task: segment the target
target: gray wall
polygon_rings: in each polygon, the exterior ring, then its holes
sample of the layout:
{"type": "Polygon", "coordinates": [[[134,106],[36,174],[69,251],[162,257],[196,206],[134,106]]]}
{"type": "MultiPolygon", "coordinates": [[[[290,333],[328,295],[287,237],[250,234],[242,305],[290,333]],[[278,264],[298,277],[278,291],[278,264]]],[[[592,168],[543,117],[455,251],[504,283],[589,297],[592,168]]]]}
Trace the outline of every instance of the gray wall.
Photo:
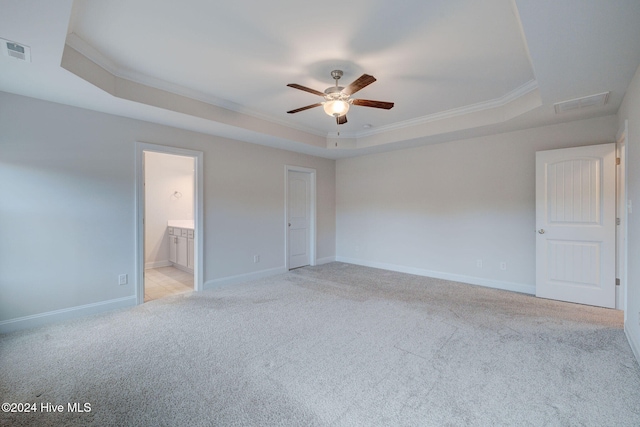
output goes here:
{"type": "Polygon", "coordinates": [[[632,81],[629,86],[618,114],[620,128],[624,125],[624,121],[628,118],[628,133],[626,145],[627,183],[627,198],[634,204],[632,213],[628,214],[627,223],[628,229],[627,233],[628,238],[627,299],[625,330],[640,363],[640,262],[639,258],[640,252],[640,221],[637,216],[640,211],[640,157],[640,68],[639,66],[632,81]]]}
{"type": "MultiPolygon", "coordinates": [[[[640,163],[640,70],[629,87],[619,115],[355,158],[334,161],[206,135],[4,93],[0,93],[0,285],[0,322],[132,297],[135,293],[135,140],[205,152],[204,282],[284,267],[284,164],[317,168],[318,192],[317,257],[327,259],[337,258],[360,263],[430,273],[474,283],[531,290],[535,282],[534,152],[540,150],[612,142],[619,127],[628,118],[628,199],[640,201],[640,171],[633,167],[640,163]],[[119,287],[116,276],[129,273],[130,284],[119,287]],[[261,263],[253,264],[253,254],[261,254],[261,263]],[[503,260],[509,265],[505,272],[498,268],[503,260]],[[476,267],[476,259],[483,259],[483,269],[476,267]]],[[[640,264],[634,261],[640,249],[640,224],[629,214],[629,259],[627,321],[625,327],[637,355],[640,344],[640,264]]]]}
{"type": "Polygon", "coordinates": [[[0,93],[0,235],[0,321],[127,298],[135,295],[135,141],[180,147],[204,152],[204,282],[276,268],[284,267],[284,172],[286,164],[317,169],[317,258],[332,258],[335,254],[335,161],[201,134],[149,123],[4,93],[0,93]],[[118,274],[129,274],[129,285],[118,286],[118,274]],[[253,264],[253,254],[261,254],[260,264],[253,264]]]}
{"type": "Polygon", "coordinates": [[[532,293],[535,288],[535,151],[611,142],[615,140],[618,119],[614,116],[600,118],[416,148],[337,161],[337,256],[338,260],[532,293]],[[500,270],[500,262],[507,262],[507,270],[500,270]],[[478,259],[482,259],[482,269],[477,266],[478,259]]]}

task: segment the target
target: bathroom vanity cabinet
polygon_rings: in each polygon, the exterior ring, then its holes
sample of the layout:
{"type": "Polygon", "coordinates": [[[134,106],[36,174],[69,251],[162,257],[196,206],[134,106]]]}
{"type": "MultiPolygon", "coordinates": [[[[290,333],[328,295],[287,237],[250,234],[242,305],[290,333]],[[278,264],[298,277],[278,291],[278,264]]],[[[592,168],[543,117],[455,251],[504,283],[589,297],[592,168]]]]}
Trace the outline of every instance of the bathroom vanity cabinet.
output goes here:
{"type": "Polygon", "coordinates": [[[173,263],[174,267],[178,268],[185,271],[193,272],[194,266],[194,232],[193,228],[186,228],[169,226],[167,227],[169,238],[169,261],[173,263]]]}

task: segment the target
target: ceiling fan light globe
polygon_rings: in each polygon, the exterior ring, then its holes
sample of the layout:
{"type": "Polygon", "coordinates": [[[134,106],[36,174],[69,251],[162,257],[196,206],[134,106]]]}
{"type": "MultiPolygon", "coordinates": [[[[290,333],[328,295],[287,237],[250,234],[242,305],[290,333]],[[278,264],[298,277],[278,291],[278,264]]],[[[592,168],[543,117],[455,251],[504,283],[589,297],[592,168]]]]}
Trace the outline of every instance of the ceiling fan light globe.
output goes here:
{"type": "Polygon", "coordinates": [[[349,109],[349,103],[345,101],[341,100],[332,100],[324,102],[323,108],[326,114],[333,117],[337,117],[345,115],[349,109]]]}

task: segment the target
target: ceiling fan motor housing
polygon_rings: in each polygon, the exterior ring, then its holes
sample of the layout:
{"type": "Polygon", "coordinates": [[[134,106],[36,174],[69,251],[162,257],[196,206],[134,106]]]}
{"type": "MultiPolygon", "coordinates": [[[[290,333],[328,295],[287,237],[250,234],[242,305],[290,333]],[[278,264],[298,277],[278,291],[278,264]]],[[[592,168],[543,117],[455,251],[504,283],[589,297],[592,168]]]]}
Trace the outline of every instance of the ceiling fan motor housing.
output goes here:
{"type": "Polygon", "coordinates": [[[337,94],[339,94],[345,88],[341,86],[332,86],[325,89],[324,93],[328,95],[337,94]]]}

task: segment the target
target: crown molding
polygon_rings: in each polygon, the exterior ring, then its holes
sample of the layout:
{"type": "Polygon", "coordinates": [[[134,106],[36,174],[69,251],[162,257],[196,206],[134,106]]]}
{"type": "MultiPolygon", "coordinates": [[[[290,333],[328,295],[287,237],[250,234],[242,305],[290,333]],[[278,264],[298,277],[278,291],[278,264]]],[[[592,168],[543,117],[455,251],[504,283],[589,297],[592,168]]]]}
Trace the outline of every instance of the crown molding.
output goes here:
{"type": "Polygon", "coordinates": [[[120,68],[116,63],[105,56],[100,52],[82,39],[76,34],[72,32],[67,35],[65,42],[65,44],[72,48],[108,72],[116,76],[119,76],[120,68]]]}
{"type": "Polygon", "coordinates": [[[486,110],[502,107],[539,88],[536,79],[531,80],[501,97],[428,115],[358,132],[334,132],[324,133],[312,128],[291,123],[256,111],[250,110],[236,103],[222,99],[179,85],[129,70],[124,68],[104,55],[74,33],[70,33],[67,37],[66,44],[106,71],[116,77],[205,103],[293,129],[332,140],[337,139],[358,139],[384,133],[401,130],[433,122],[457,117],[486,110]]]}
{"type": "Polygon", "coordinates": [[[452,109],[404,121],[357,133],[357,137],[363,137],[425,124],[431,122],[453,118],[482,111],[502,107],[531,92],[538,88],[537,80],[533,79],[501,97],[494,99],[478,103],[452,109]]]}
{"type": "Polygon", "coordinates": [[[530,93],[538,88],[538,84],[536,80],[532,79],[501,97],[486,101],[440,112],[428,115],[387,125],[364,131],[354,132],[341,132],[339,136],[334,132],[330,132],[326,138],[338,139],[343,138],[362,138],[388,132],[400,130],[433,122],[457,117],[486,110],[502,107],[530,93]]]}
{"type": "Polygon", "coordinates": [[[182,96],[256,118],[267,121],[321,137],[326,137],[326,134],[315,129],[295,124],[252,110],[247,109],[239,104],[219,98],[179,85],[123,68],[74,33],[67,34],[66,44],[88,59],[114,76],[123,79],[127,80],[177,95],[182,96]]]}

